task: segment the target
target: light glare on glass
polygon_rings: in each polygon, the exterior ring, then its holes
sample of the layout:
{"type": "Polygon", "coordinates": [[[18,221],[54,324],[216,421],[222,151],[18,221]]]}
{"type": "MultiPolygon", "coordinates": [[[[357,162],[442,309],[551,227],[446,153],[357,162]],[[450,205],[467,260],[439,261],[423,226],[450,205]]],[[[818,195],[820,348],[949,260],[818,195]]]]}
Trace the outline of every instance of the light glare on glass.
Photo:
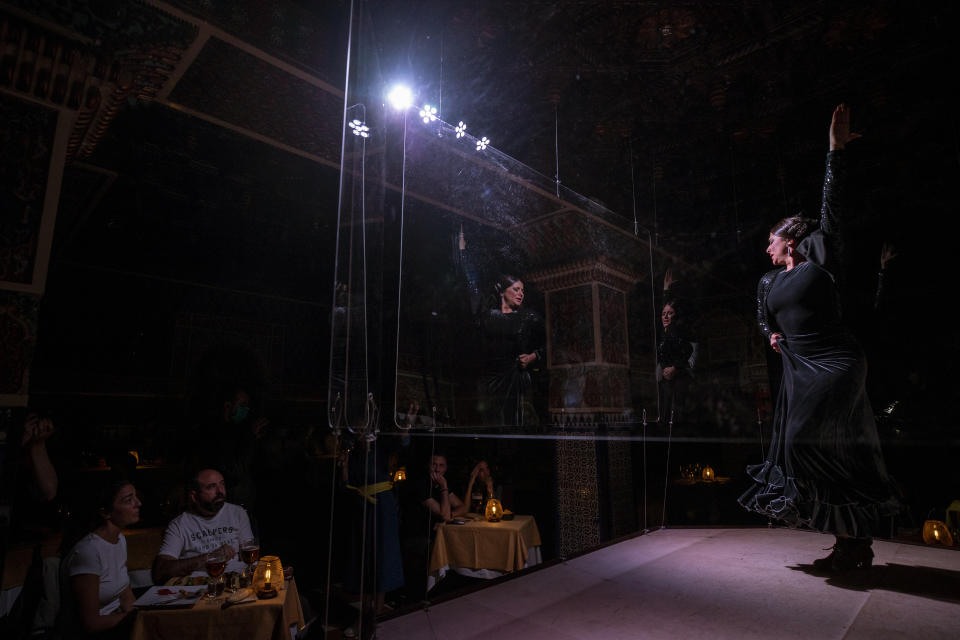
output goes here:
{"type": "Polygon", "coordinates": [[[388,94],[387,99],[394,108],[400,110],[409,108],[413,103],[413,98],[411,90],[407,87],[403,85],[396,85],[388,94]]]}

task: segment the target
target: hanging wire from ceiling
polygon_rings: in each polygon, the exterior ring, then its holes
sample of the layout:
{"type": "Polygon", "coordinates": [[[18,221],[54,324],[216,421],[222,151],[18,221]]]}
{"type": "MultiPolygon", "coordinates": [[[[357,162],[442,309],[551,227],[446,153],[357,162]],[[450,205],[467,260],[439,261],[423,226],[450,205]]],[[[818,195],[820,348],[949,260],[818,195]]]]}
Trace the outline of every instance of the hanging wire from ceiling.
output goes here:
{"type": "Polygon", "coordinates": [[[628,139],[630,161],[631,183],[631,199],[633,215],[633,231],[635,236],[638,236],[639,230],[639,226],[637,214],[635,177],[634,164],[634,156],[632,142],[632,137],[628,139]]]}
{"type": "Polygon", "coordinates": [[[560,198],[560,189],[559,160],[559,150],[558,135],[559,127],[558,104],[555,104],[555,172],[556,196],[560,198]]]}
{"type": "Polygon", "coordinates": [[[655,154],[651,154],[652,163],[652,189],[653,211],[653,242],[655,246],[659,246],[658,216],[657,203],[657,171],[655,154]]]}
{"type": "Polygon", "coordinates": [[[741,243],[741,228],[739,214],[738,196],[737,192],[736,177],[736,169],[734,149],[732,145],[729,147],[731,174],[731,178],[735,227],[736,241],[738,245],[741,243]]]}
{"type": "MultiPolygon", "coordinates": [[[[341,133],[340,178],[338,194],[338,218],[342,209],[345,151],[349,104],[349,84],[351,68],[351,57],[354,22],[354,0],[351,0],[348,18],[348,37],[346,51],[343,115],[341,133]]],[[[337,465],[333,463],[332,468],[328,540],[327,569],[324,614],[324,627],[329,628],[332,554],[333,548],[337,465]]],[[[328,408],[333,412],[341,399],[339,391],[334,401],[332,397],[335,338],[335,325],[331,316],[330,357],[328,373],[328,408]]],[[[328,423],[336,435],[334,449],[335,455],[339,455],[339,419],[332,412],[328,423]]],[[[339,265],[340,224],[337,223],[335,235],[334,264],[339,265]]],[[[336,309],[338,290],[335,276],[332,294],[331,315],[336,309]]]]}

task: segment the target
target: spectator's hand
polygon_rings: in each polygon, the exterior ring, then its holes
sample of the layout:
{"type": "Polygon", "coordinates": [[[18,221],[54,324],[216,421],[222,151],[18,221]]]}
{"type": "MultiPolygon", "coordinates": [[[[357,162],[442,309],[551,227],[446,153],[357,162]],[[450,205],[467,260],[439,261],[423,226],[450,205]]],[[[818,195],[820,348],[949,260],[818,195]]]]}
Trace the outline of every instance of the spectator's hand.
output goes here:
{"type": "Polygon", "coordinates": [[[664,278],[663,290],[666,291],[671,288],[672,285],[675,281],[673,277],[673,273],[672,266],[668,266],[665,273],[664,278]]]}
{"type": "Polygon", "coordinates": [[[781,353],[780,347],[778,343],[779,340],[783,339],[783,335],[779,333],[773,333],[770,337],[770,344],[773,349],[776,353],[781,353]]]}
{"type": "Polygon", "coordinates": [[[530,353],[528,354],[523,354],[519,355],[517,359],[519,364],[522,369],[526,369],[531,363],[537,359],[537,355],[534,353],[530,353]]]}
{"type": "Polygon", "coordinates": [[[223,554],[229,561],[236,557],[238,551],[234,547],[229,544],[225,543],[220,547],[217,551],[223,554]]]}
{"type": "Polygon", "coordinates": [[[262,437],[264,429],[269,425],[270,421],[264,417],[260,417],[253,423],[252,428],[255,438],[259,438],[262,437]]]}
{"type": "Polygon", "coordinates": [[[834,110],[830,127],[829,134],[830,150],[837,150],[844,149],[846,144],[853,140],[861,137],[861,134],[850,132],[850,113],[845,104],[840,104],[834,110]]]}
{"type": "Polygon", "coordinates": [[[889,261],[898,255],[894,246],[891,242],[887,241],[883,243],[880,256],[880,260],[881,270],[885,269],[889,261]]]}
{"type": "Polygon", "coordinates": [[[434,484],[438,486],[442,490],[448,490],[447,482],[444,476],[435,472],[431,472],[431,479],[434,484]]]}
{"type": "Polygon", "coordinates": [[[676,367],[672,366],[669,366],[664,368],[662,373],[665,380],[672,380],[675,376],[676,371],[676,367]]]}
{"type": "Polygon", "coordinates": [[[46,418],[41,418],[35,413],[30,413],[25,421],[22,442],[22,446],[33,446],[42,444],[54,433],[54,427],[52,421],[46,418]]]}
{"type": "Polygon", "coordinates": [[[411,401],[409,404],[405,422],[408,429],[418,422],[419,414],[420,410],[419,403],[415,401],[411,401]]]}
{"type": "Polygon", "coordinates": [[[471,481],[475,480],[479,473],[481,468],[482,462],[478,462],[471,471],[470,478],[471,481]]]}

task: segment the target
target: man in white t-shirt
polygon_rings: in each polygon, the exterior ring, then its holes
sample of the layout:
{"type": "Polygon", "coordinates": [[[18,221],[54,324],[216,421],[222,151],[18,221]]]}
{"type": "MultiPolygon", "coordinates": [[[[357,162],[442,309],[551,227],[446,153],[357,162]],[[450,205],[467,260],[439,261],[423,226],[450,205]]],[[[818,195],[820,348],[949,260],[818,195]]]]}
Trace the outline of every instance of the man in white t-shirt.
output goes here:
{"type": "Polygon", "coordinates": [[[152,576],[155,584],[163,584],[172,577],[183,576],[205,569],[206,557],[214,551],[221,550],[231,559],[235,556],[241,542],[253,538],[248,515],[242,507],[226,502],[226,491],[223,477],[218,471],[211,469],[202,469],[193,477],[187,493],[188,510],[173,519],[165,530],[160,549],[153,565],[152,576]]]}

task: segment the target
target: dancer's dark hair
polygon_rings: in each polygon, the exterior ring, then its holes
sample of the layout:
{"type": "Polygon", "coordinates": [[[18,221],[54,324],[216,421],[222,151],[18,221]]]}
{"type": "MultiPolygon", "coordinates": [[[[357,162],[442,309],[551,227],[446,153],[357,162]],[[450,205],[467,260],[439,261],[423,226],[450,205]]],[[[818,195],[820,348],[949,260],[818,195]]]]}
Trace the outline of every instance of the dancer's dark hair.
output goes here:
{"type": "Polygon", "coordinates": [[[799,242],[805,238],[818,228],[818,222],[814,219],[803,217],[798,215],[785,218],[781,220],[771,228],[770,234],[799,242]]]}

